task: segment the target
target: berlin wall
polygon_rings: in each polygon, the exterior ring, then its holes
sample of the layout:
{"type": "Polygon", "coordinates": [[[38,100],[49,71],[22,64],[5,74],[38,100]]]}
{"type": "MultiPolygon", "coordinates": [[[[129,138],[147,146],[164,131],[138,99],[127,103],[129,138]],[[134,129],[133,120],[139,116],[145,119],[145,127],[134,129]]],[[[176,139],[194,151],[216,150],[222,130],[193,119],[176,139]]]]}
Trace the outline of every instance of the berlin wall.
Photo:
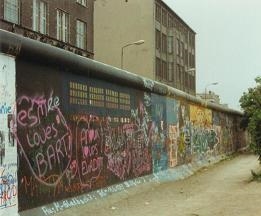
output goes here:
{"type": "Polygon", "coordinates": [[[66,198],[72,197],[115,184],[168,169],[172,169],[180,165],[215,156],[233,153],[246,145],[245,133],[239,129],[240,120],[242,116],[240,112],[215,105],[207,104],[203,101],[172,88],[156,82],[73,54],[65,51],[2,31],[0,31],[0,172],[1,176],[0,187],[0,213],[12,209],[20,211],[33,208],[66,198]]]}

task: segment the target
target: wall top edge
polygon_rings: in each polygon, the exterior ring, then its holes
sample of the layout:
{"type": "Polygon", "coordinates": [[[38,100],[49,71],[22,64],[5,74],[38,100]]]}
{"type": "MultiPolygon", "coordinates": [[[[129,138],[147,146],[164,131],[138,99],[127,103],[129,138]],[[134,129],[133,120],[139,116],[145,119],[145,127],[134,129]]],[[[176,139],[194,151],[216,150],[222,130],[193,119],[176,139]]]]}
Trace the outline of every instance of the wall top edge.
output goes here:
{"type": "Polygon", "coordinates": [[[144,91],[158,94],[171,97],[176,97],[180,99],[188,100],[194,103],[211,109],[236,115],[243,115],[242,112],[221,106],[217,104],[207,103],[203,100],[179,90],[164,84],[132,73],[88,58],[80,56],[68,51],[31,39],[0,29],[0,52],[10,55],[19,60],[19,59],[33,61],[42,63],[52,65],[66,71],[71,70],[75,71],[75,73],[98,79],[109,81],[113,83],[136,88],[144,91]]]}

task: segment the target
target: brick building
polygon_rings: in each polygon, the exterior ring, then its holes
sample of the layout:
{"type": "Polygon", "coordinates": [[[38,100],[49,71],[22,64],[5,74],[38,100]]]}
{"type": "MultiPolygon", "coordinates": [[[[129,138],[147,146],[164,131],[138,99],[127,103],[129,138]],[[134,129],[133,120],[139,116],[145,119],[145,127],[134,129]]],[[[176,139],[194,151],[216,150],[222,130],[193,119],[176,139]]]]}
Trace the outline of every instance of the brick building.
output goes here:
{"type": "Polygon", "coordinates": [[[123,68],[134,73],[156,80],[191,94],[195,95],[196,90],[195,51],[195,32],[166,4],[161,0],[96,0],[94,6],[94,45],[95,59],[99,61],[119,67],[123,66],[123,68]],[[124,60],[121,59],[121,49],[128,44],[144,39],[145,43],[138,46],[135,45],[124,48],[124,60]]]}
{"type": "Polygon", "coordinates": [[[56,46],[89,58],[93,58],[93,14],[94,0],[18,0],[0,0],[0,28],[9,31],[46,43],[56,46]]]}

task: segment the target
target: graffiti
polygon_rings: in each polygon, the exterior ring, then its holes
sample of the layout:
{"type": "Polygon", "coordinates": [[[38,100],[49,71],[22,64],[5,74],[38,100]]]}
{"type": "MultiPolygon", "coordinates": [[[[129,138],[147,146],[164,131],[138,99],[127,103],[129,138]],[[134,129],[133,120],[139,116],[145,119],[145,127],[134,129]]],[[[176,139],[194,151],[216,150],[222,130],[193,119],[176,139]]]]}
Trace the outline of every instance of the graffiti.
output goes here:
{"type": "Polygon", "coordinates": [[[191,105],[190,106],[190,120],[193,125],[195,125],[203,127],[208,127],[212,125],[212,111],[209,109],[204,108],[202,107],[191,105]]]}
{"type": "Polygon", "coordinates": [[[193,128],[192,131],[192,140],[193,152],[198,153],[205,153],[205,152],[213,150],[219,143],[219,139],[217,135],[215,130],[211,129],[197,128],[193,128]]]}
{"type": "MultiPolygon", "coordinates": [[[[0,72],[1,77],[0,81],[2,81],[2,83],[0,83],[0,96],[2,96],[4,98],[11,98],[11,96],[10,92],[8,88],[8,78],[10,71],[9,69],[8,71],[8,65],[6,64],[4,64],[1,69],[1,74],[0,72]]],[[[5,106],[7,105],[4,103],[3,102],[1,106],[0,104],[0,111],[1,109],[3,113],[4,106],[5,106]]],[[[8,106],[4,108],[6,109],[7,107],[7,110],[4,111],[6,112],[8,110],[8,106]]],[[[1,115],[1,111],[0,113],[1,115]]]]}
{"type": "Polygon", "coordinates": [[[150,118],[146,108],[141,102],[136,110],[132,110],[131,115],[132,113],[131,117],[134,127],[133,137],[130,147],[131,145],[132,151],[132,170],[134,174],[136,177],[141,175],[142,174],[150,172],[152,167],[151,164],[150,143],[151,145],[151,136],[153,132],[150,118]]]}
{"type": "Polygon", "coordinates": [[[92,201],[106,197],[111,194],[116,193],[122,191],[126,191],[126,193],[128,188],[134,187],[147,182],[158,182],[158,177],[153,175],[154,176],[150,176],[147,178],[142,177],[126,181],[122,183],[103,188],[88,194],[84,194],[78,197],[67,199],[65,200],[52,203],[50,206],[43,206],[41,207],[41,211],[46,215],[53,215],[59,212],[69,208],[77,206],[86,204],[92,201]]]}
{"type": "Polygon", "coordinates": [[[48,99],[43,96],[39,96],[32,98],[25,96],[20,97],[17,102],[17,132],[15,135],[19,145],[20,150],[29,167],[33,174],[39,181],[48,185],[56,185],[65,173],[70,164],[72,153],[72,143],[70,130],[59,108],[59,97],[53,97],[51,93],[48,99]],[[53,182],[46,182],[42,179],[45,179],[58,172],[57,179],[53,179],[53,182]]]}
{"type": "Polygon", "coordinates": [[[166,101],[164,100],[160,97],[156,95],[153,95],[152,100],[153,98],[152,112],[153,126],[153,130],[152,149],[153,167],[153,171],[154,173],[167,169],[168,165],[168,154],[167,152],[168,148],[167,143],[168,145],[167,134],[166,112],[166,101]]]}
{"type": "Polygon", "coordinates": [[[225,151],[227,152],[231,152],[233,149],[233,145],[232,147],[233,141],[233,136],[232,129],[228,126],[224,126],[226,127],[222,127],[221,132],[221,142],[225,153],[225,151]]]}
{"type": "Polygon", "coordinates": [[[14,173],[7,171],[4,168],[0,170],[0,209],[10,207],[16,205],[17,187],[16,188],[17,182],[16,173],[14,173]]]}
{"type": "MultiPolygon", "coordinates": [[[[152,151],[154,173],[167,168],[167,160],[168,162],[167,153],[166,138],[164,134],[165,133],[160,132],[158,127],[156,126],[155,126],[153,138],[152,151]]],[[[162,127],[161,129],[163,129],[162,127]]]]}
{"type": "Polygon", "coordinates": [[[5,139],[4,132],[2,131],[0,131],[0,165],[3,165],[3,163],[5,155],[5,139]]]}
{"type": "Polygon", "coordinates": [[[144,103],[146,107],[150,107],[152,104],[151,98],[150,94],[149,94],[145,92],[144,95],[144,103]]]}
{"type": "Polygon", "coordinates": [[[177,163],[179,164],[183,164],[189,162],[191,162],[192,151],[191,148],[191,130],[190,111],[190,107],[189,105],[184,103],[185,102],[178,102],[178,109],[177,107],[178,113],[178,121],[177,125],[179,133],[177,138],[178,148],[178,156],[177,163]]]}
{"type": "MultiPolygon", "coordinates": [[[[79,119],[77,123],[76,132],[76,144],[77,142],[76,148],[80,149],[76,149],[77,155],[76,154],[77,161],[73,161],[70,167],[71,172],[74,173],[78,172],[79,178],[81,183],[83,187],[87,187],[91,188],[93,183],[100,175],[103,168],[103,157],[101,153],[103,152],[103,148],[102,141],[100,135],[99,129],[99,125],[100,119],[96,116],[90,115],[88,116],[84,116],[79,119]],[[78,168],[76,167],[78,162],[78,168]]],[[[74,177],[76,174],[71,175],[74,177]]]]}
{"type": "Polygon", "coordinates": [[[168,150],[169,158],[169,167],[173,167],[177,165],[177,160],[178,144],[178,140],[179,130],[177,126],[175,125],[169,125],[168,128],[168,140],[169,152],[168,150]]]}
{"type": "MultiPolygon", "coordinates": [[[[224,124],[231,121],[220,115],[212,116],[212,111],[198,105],[193,105],[186,99],[178,101],[170,95],[166,96],[152,93],[99,80],[74,73],[66,74],[52,69],[52,74],[46,73],[37,65],[24,64],[23,59],[18,59],[17,80],[17,101],[11,113],[8,107],[11,103],[7,100],[1,100],[2,111],[6,115],[0,115],[0,118],[5,117],[4,121],[7,127],[3,129],[4,133],[3,139],[17,147],[19,165],[18,174],[19,185],[18,201],[20,211],[52,202],[51,207],[43,206],[42,210],[45,215],[50,215],[70,207],[85,203],[96,198],[85,194],[95,190],[98,198],[139,184],[140,177],[153,173],[159,175],[169,168],[198,159],[197,154],[206,156],[208,152],[213,153],[220,151],[222,142],[225,152],[232,147],[233,128],[224,124]],[[77,87],[77,95],[67,83],[80,83],[77,87]],[[84,194],[85,198],[70,198],[65,201],[58,201],[62,199],[84,194]],[[72,99],[84,101],[84,103],[72,103],[72,99]],[[110,102],[111,106],[102,106],[99,104],[110,104],[105,101],[110,102]],[[127,96],[123,94],[120,97],[120,92],[126,92],[127,96]],[[9,130],[12,136],[8,135],[9,130]]],[[[144,85],[147,90],[154,90],[154,81],[144,79],[144,85]]]]}
{"type": "Polygon", "coordinates": [[[116,130],[107,130],[110,128],[105,128],[104,133],[105,131],[106,148],[105,155],[107,156],[108,162],[107,168],[111,171],[122,180],[127,178],[132,173],[136,177],[148,172],[151,170],[151,158],[149,150],[150,137],[151,131],[149,124],[150,120],[146,108],[142,103],[136,110],[131,110],[131,122],[128,124],[123,124],[121,127],[117,127],[116,130]]]}
{"type": "Polygon", "coordinates": [[[85,195],[81,198],[73,198],[59,202],[55,202],[53,203],[53,207],[47,207],[45,206],[41,207],[42,211],[43,211],[44,215],[53,215],[59,212],[69,208],[77,206],[86,204],[91,201],[97,199],[95,196],[87,195],[85,195]]]}
{"type": "Polygon", "coordinates": [[[2,104],[0,104],[0,114],[10,114],[11,112],[11,106],[6,104],[5,102],[2,104]]]}
{"type": "Polygon", "coordinates": [[[181,157],[185,157],[186,155],[191,154],[191,129],[190,124],[187,124],[180,128],[180,131],[178,139],[178,150],[179,154],[181,157]]]}

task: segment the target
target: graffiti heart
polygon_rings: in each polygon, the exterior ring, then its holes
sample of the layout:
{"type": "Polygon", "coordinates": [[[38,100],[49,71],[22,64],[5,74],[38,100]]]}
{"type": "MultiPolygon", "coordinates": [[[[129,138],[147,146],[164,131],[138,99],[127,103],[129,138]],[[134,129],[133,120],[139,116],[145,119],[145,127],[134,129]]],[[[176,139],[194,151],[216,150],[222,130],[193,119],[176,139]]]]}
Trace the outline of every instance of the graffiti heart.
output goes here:
{"type": "Polygon", "coordinates": [[[34,176],[42,183],[50,186],[57,184],[65,173],[70,163],[72,155],[72,139],[70,130],[59,108],[59,97],[53,97],[51,92],[49,97],[40,96],[34,97],[22,96],[17,101],[17,129],[15,135],[19,147],[22,154],[34,176]],[[47,178],[54,175],[58,176],[55,178],[47,178]]]}

